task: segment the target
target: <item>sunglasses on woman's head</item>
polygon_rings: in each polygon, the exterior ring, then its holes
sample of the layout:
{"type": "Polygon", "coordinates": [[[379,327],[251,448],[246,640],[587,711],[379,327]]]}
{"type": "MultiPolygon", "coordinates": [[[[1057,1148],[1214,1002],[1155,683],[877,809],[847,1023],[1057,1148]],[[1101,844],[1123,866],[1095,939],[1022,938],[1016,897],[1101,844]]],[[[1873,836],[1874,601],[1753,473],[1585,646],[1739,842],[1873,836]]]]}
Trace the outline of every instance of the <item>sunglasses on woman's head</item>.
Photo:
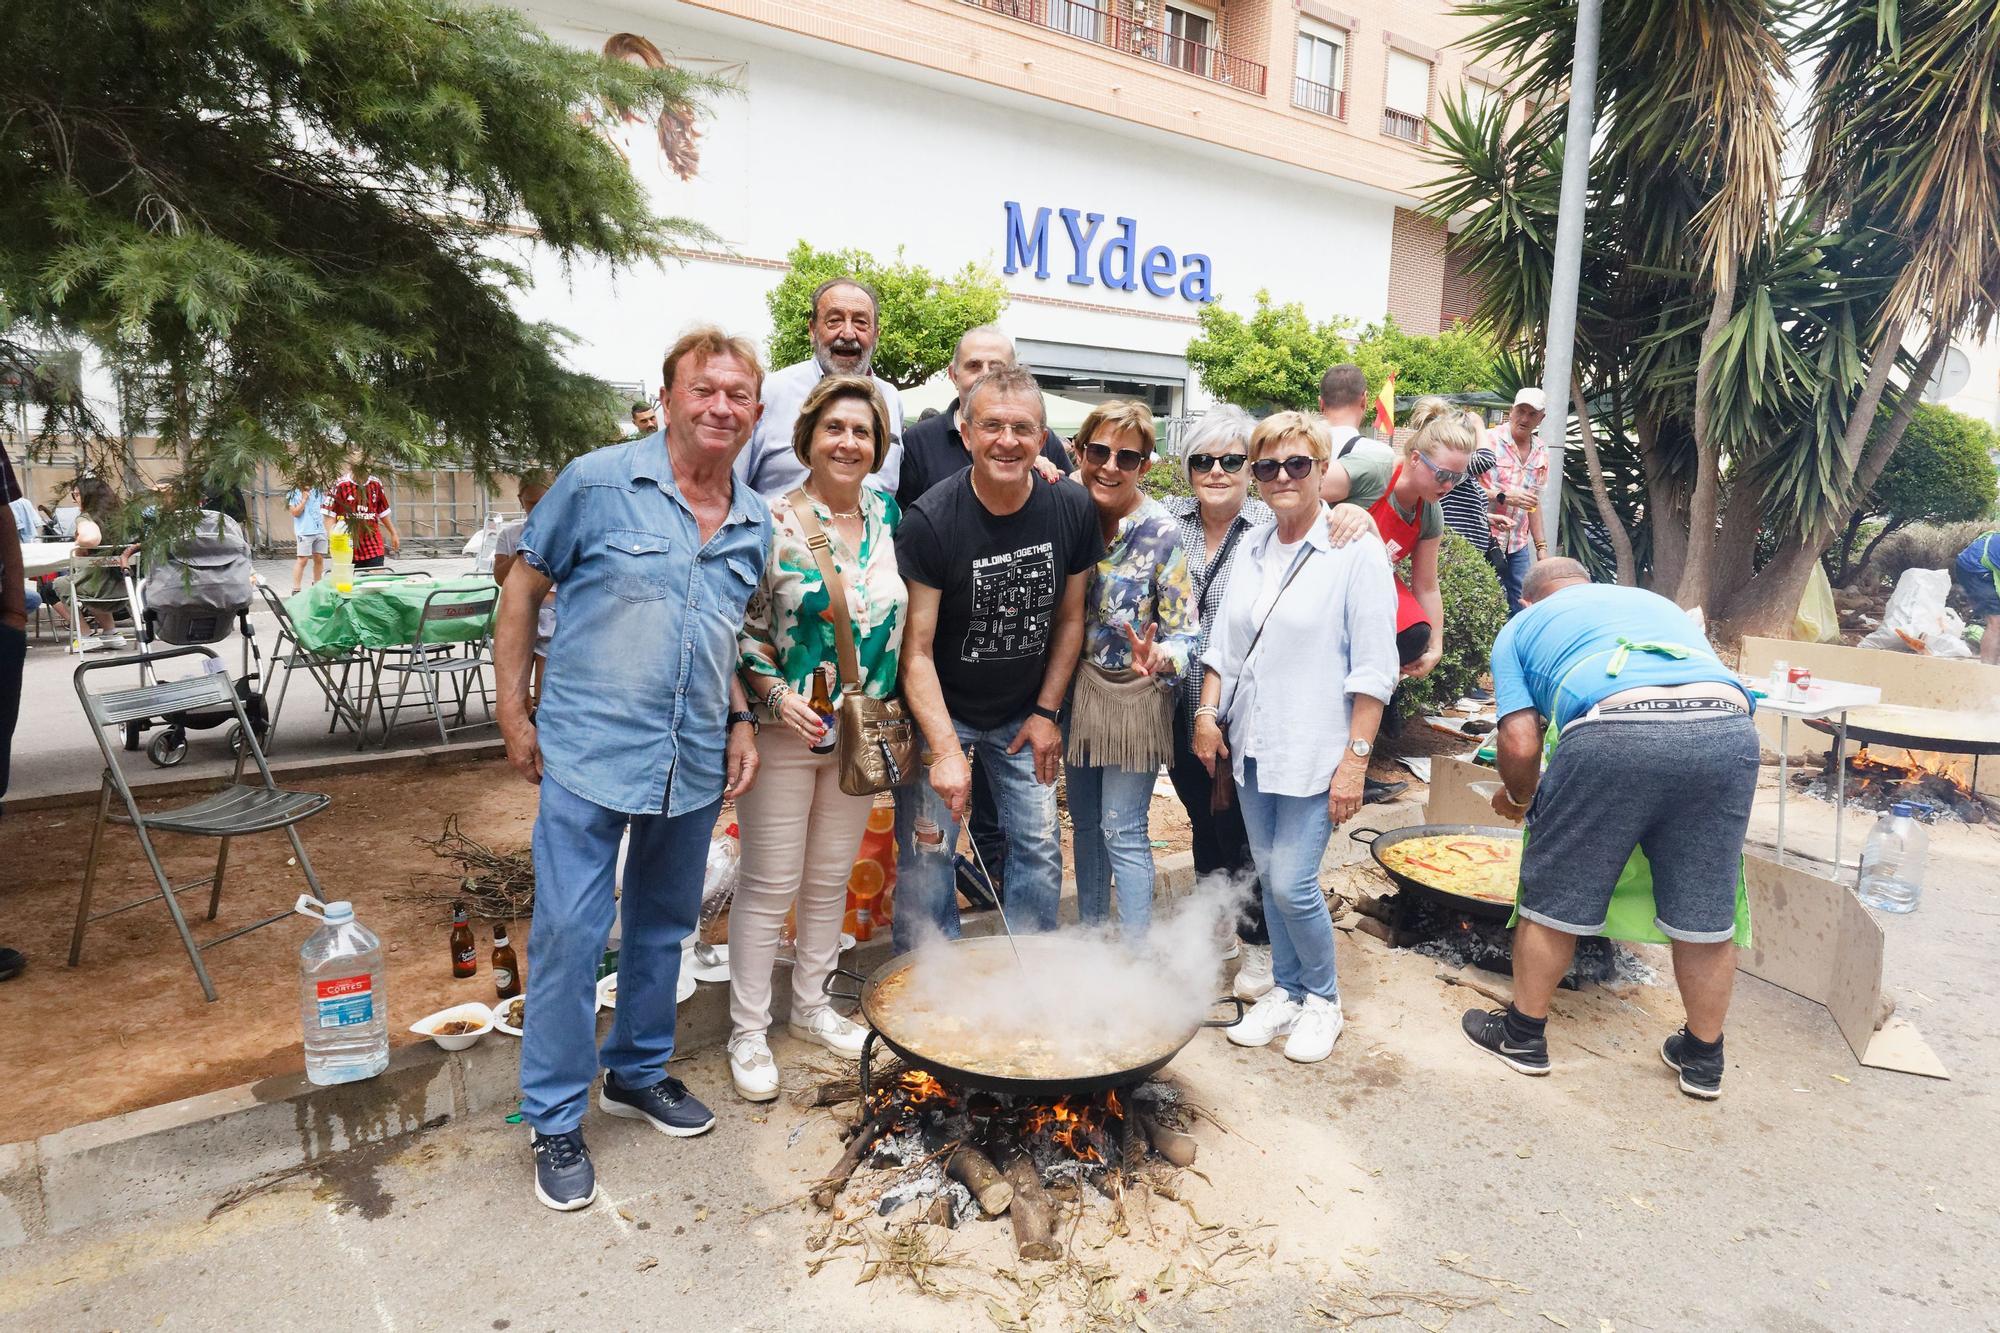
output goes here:
{"type": "Polygon", "coordinates": [[[1305,477],[1318,462],[1312,456],[1294,455],[1281,460],[1269,458],[1260,458],[1251,463],[1251,471],[1256,480],[1267,483],[1276,479],[1281,469],[1288,478],[1297,479],[1305,477]]]}
{"type": "Polygon", "coordinates": [[[1233,474],[1241,471],[1247,461],[1247,456],[1243,454],[1231,454],[1217,455],[1205,453],[1197,453],[1189,456],[1187,460],[1188,469],[1192,473],[1201,473],[1210,471],[1218,467],[1226,473],[1233,474]]]}
{"type": "MultiPolygon", "coordinates": [[[[1146,461],[1147,454],[1139,450],[1121,448],[1115,451],[1115,457],[1118,468],[1123,472],[1136,472],[1146,461]]],[[[1093,464],[1101,466],[1114,458],[1114,451],[1107,445],[1092,441],[1083,447],[1084,457],[1093,464]]]]}
{"type": "Polygon", "coordinates": [[[1435,476],[1440,484],[1446,486],[1454,486],[1463,481],[1468,475],[1467,470],[1442,469],[1429,457],[1420,453],[1417,455],[1435,476]]]}

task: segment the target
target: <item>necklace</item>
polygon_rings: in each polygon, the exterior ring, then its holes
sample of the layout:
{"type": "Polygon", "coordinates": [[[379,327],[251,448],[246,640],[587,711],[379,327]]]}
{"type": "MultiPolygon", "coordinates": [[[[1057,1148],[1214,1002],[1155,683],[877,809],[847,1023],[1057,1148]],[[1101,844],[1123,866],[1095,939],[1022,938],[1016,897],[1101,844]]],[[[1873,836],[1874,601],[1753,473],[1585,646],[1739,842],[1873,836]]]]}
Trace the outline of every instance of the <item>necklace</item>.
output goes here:
{"type": "Polygon", "coordinates": [[[858,502],[854,509],[845,511],[834,510],[819,497],[806,490],[807,497],[826,510],[833,519],[858,519],[862,517],[862,512],[858,502]]]}

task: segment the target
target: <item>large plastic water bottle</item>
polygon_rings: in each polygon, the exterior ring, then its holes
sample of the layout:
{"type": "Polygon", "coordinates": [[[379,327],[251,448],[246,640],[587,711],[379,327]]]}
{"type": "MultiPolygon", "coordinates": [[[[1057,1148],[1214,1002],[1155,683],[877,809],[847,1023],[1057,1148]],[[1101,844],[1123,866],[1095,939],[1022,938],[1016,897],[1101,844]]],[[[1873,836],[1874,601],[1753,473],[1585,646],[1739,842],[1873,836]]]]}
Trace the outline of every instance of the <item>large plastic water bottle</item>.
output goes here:
{"type": "Polygon", "coordinates": [[[1863,903],[1886,912],[1909,913],[1918,905],[1927,850],[1927,829],[1917,817],[1917,806],[1907,802],[1898,802],[1880,816],[1868,839],[1862,859],[1858,893],[1863,903]]]}
{"type": "Polygon", "coordinates": [[[306,1074],[310,1081],[324,1086],[371,1078],[386,1069],[389,1058],[384,960],[379,940],[355,919],[351,902],[322,902],[303,894],[294,909],[321,923],[300,948],[300,991],[306,1074]]]}

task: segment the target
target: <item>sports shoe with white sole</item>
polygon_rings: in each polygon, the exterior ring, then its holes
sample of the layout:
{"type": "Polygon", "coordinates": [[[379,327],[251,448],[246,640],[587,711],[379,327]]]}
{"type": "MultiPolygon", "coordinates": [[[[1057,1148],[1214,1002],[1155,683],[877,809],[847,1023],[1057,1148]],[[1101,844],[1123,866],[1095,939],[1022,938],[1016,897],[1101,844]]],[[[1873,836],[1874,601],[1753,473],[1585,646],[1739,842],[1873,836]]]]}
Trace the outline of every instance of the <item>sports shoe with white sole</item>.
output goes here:
{"type": "Polygon", "coordinates": [[[770,1101],[777,1097],[780,1083],[779,1073],[764,1033],[750,1033],[733,1038],[728,1045],[728,1057],[732,1082],[738,1094],[745,1099],[754,1102],[770,1101]]]}
{"type": "Polygon", "coordinates": [[[1344,1015],[1338,1001],[1331,1001],[1321,996],[1309,994],[1302,1003],[1300,1012],[1294,1022],[1282,1052],[1287,1059],[1300,1063],[1314,1063],[1328,1058],[1344,1026],[1344,1015]]]}
{"type": "Polygon", "coordinates": [[[868,1030],[840,1014],[830,1006],[822,1005],[788,1020],[788,1031],[795,1037],[820,1044],[837,1055],[852,1059],[859,1059],[868,1030]]]}
{"type": "Polygon", "coordinates": [[[1232,984],[1232,993],[1243,1001],[1254,1003],[1270,991],[1274,985],[1273,966],[1270,945],[1244,945],[1239,967],[1232,984]]]}
{"type": "Polygon", "coordinates": [[[1686,1095],[1705,1100],[1714,1100],[1720,1098],[1724,1061],[1720,1053],[1704,1057],[1687,1052],[1686,1045],[1691,1036],[1684,1026],[1680,1031],[1666,1038],[1661,1048],[1662,1062],[1678,1074],[1680,1090],[1686,1095]]]}
{"type": "Polygon", "coordinates": [[[1525,1043],[1512,1042],[1507,1035],[1505,1017],[1507,1012],[1504,1008],[1489,1011],[1476,1009],[1466,1011],[1462,1018],[1462,1030],[1470,1043],[1492,1055],[1521,1074],[1540,1077],[1549,1073],[1550,1063],[1546,1037],[1537,1038],[1525,1043]]]}
{"type": "Polygon", "coordinates": [[[1257,1001],[1244,1015],[1240,1021],[1224,1029],[1229,1041],[1240,1046],[1259,1047],[1267,1045],[1276,1037],[1290,1034],[1302,1011],[1302,1004],[1292,1000],[1283,989],[1273,988],[1257,1001]]]}
{"type": "Polygon", "coordinates": [[[692,1137],[707,1132],[716,1123],[713,1113],[687,1090],[679,1079],[669,1076],[648,1087],[635,1089],[625,1088],[608,1070],[600,1087],[599,1105],[606,1113],[623,1118],[644,1120],[663,1133],[676,1137],[692,1137]]]}
{"type": "Polygon", "coordinates": [[[557,1211],[574,1211],[587,1207],[598,1196],[591,1156],[580,1131],[545,1135],[531,1129],[531,1143],[536,1165],[535,1195],[542,1204],[557,1211]]]}

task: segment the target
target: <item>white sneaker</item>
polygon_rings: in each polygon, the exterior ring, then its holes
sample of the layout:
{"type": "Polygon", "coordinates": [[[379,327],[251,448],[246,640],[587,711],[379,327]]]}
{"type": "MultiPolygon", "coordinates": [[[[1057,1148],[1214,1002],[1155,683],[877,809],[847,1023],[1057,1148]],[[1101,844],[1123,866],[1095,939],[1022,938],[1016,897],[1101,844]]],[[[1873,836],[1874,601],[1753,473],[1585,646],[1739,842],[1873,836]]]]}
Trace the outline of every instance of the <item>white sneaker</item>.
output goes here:
{"type": "Polygon", "coordinates": [[[1272,956],[1270,946],[1249,945],[1244,947],[1241,961],[1232,986],[1233,994],[1247,1002],[1256,1002],[1271,990],[1274,984],[1272,956]]]}
{"type": "Polygon", "coordinates": [[[778,1096],[779,1072],[764,1034],[752,1033],[733,1038],[728,1045],[728,1057],[732,1081],[738,1094],[745,1099],[755,1102],[772,1101],[778,1096]]]}
{"type": "Polygon", "coordinates": [[[1339,1003],[1317,995],[1307,995],[1283,1049],[1285,1057],[1298,1063],[1313,1063],[1326,1059],[1344,1027],[1344,1016],[1339,1003]]]}
{"type": "Polygon", "coordinates": [[[1241,953],[1241,945],[1239,940],[1232,931],[1224,937],[1220,951],[1220,959],[1225,962],[1237,959],[1241,953]]]}
{"type": "Polygon", "coordinates": [[[1239,1022],[1224,1029],[1229,1041],[1240,1046],[1259,1047],[1267,1045],[1276,1037],[1292,1032],[1302,1010],[1301,1004],[1291,1000],[1285,990],[1272,988],[1252,1006],[1239,1022]]]}
{"type": "Polygon", "coordinates": [[[838,1055],[859,1059],[868,1029],[846,1018],[829,1006],[822,1005],[788,1021],[788,1029],[791,1034],[804,1040],[816,1042],[838,1055]]]}

